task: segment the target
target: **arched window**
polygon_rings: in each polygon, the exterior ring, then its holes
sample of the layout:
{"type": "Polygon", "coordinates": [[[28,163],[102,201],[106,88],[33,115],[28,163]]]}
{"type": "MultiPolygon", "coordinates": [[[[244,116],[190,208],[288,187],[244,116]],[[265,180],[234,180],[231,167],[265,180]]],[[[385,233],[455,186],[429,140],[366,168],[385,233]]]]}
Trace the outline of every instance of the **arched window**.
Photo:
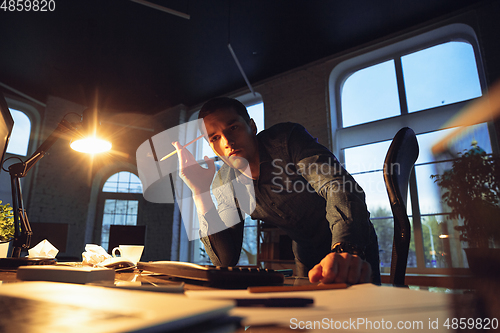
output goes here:
{"type": "Polygon", "coordinates": [[[130,172],[123,171],[115,174],[108,178],[103,187],[103,192],[122,193],[142,193],[142,184],[139,178],[134,174],[130,172]]]}
{"type": "MultiPolygon", "coordinates": [[[[438,268],[467,267],[457,232],[453,228],[458,222],[447,222],[445,217],[449,212],[441,204],[440,190],[430,177],[450,167],[444,156],[432,156],[431,146],[450,131],[440,129],[471,100],[481,96],[485,86],[485,82],[477,40],[473,29],[463,24],[453,24],[358,55],[342,62],[334,68],[330,77],[330,87],[334,149],[337,155],[364,190],[372,221],[378,233],[382,272],[390,265],[393,233],[393,220],[382,174],[383,162],[392,138],[399,129],[405,126],[411,127],[416,133],[420,148],[420,154],[413,172],[414,182],[410,182],[408,209],[413,230],[408,263],[409,272],[435,272],[438,268]],[[450,234],[450,238],[444,241],[438,237],[442,234],[450,234]]],[[[456,153],[468,149],[473,141],[490,154],[496,147],[490,137],[491,126],[485,123],[474,126],[449,149],[456,153]]]]}
{"type": "Polygon", "coordinates": [[[103,186],[102,195],[104,201],[104,205],[102,221],[101,238],[101,246],[107,250],[108,246],[110,225],[136,225],[140,198],[135,199],[135,196],[142,196],[142,185],[139,178],[134,173],[123,171],[115,174],[108,178],[103,186]]]}

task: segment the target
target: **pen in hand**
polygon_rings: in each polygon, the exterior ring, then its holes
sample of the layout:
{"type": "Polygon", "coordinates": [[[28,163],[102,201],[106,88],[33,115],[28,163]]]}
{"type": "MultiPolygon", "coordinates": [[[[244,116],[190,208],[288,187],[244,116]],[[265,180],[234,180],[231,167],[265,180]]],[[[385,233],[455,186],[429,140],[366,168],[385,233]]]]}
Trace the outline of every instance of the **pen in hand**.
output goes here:
{"type": "MultiPolygon", "coordinates": [[[[181,147],[184,148],[190,145],[198,140],[204,136],[204,134],[201,135],[193,140],[189,142],[183,146],[181,147]]],[[[176,153],[177,153],[177,150],[174,150],[174,151],[166,155],[159,160],[162,161],[172,156],[176,153]]]]}

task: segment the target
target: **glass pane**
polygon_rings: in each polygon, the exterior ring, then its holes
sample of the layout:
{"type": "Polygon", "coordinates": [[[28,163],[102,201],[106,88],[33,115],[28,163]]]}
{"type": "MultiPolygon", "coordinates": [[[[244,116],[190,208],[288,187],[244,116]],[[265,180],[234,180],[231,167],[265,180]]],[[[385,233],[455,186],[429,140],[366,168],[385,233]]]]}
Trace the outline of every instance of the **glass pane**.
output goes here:
{"type": "Polygon", "coordinates": [[[112,224],[119,225],[125,225],[126,223],[126,215],[120,214],[116,214],[115,217],[114,223],[112,224]]]}
{"type": "Polygon", "coordinates": [[[130,215],[137,215],[138,207],[138,201],[129,201],[128,204],[128,210],[127,214],[130,215]]]}
{"type": "Polygon", "coordinates": [[[346,79],[341,90],[341,98],[342,120],[343,127],[347,127],[399,115],[400,113],[400,108],[394,62],[395,61],[392,60],[363,69],[358,70],[346,79]]]}
{"type": "Polygon", "coordinates": [[[447,250],[445,250],[445,244],[444,239],[438,237],[443,234],[444,221],[445,217],[443,216],[436,216],[424,216],[422,219],[422,235],[423,239],[425,267],[432,268],[447,268],[452,267],[449,245],[447,250]]]}
{"type": "Polygon", "coordinates": [[[129,186],[128,182],[126,183],[124,183],[120,182],[119,184],[118,182],[117,192],[120,193],[129,193],[129,186]]]}
{"type": "Polygon", "coordinates": [[[363,189],[366,195],[366,201],[368,208],[372,215],[375,214],[379,217],[383,217],[392,216],[386,190],[382,172],[384,160],[391,141],[377,143],[346,149],[344,150],[345,162],[345,167],[353,176],[358,183],[363,189]],[[387,215],[379,215],[378,210],[385,210],[390,213],[387,215]]]}
{"type": "Polygon", "coordinates": [[[432,146],[441,138],[452,130],[444,130],[418,135],[417,137],[419,144],[420,151],[415,170],[417,178],[419,203],[421,214],[436,214],[445,212],[449,212],[449,209],[443,208],[441,201],[441,190],[430,176],[440,174],[451,167],[451,162],[447,162],[433,163],[436,161],[442,161],[451,159],[457,157],[457,153],[470,149],[472,144],[476,144],[488,153],[492,153],[488,130],[486,124],[481,124],[469,127],[467,131],[450,145],[450,153],[442,154],[438,156],[434,156],[431,151],[432,146]]]}
{"type": "Polygon", "coordinates": [[[116,205],[115,212],[113,213],[118,214],[126,214],[127,205],[127,201],[125,200],[116,200],[116,205]]]}
{"type": "Polygon", "coordinates": [[[116,200],[111,199],[107,199],[106,201],[105,199],[104,214],[113,214],[115,210],[116,202],[116,200]]]}
{"type": "Polygon", "coordinates": [[[118,182],[121,183],[128,183],[130,179],[129,174],[131,173],[127,172],[123,172],[123,171],[118,173],[118,182]]]}
{"type": "Polygon", "coordinates": [[[106,199],[104,206],[104,211],[101,235],[101,246],[106,249],[107,249],[109,237],[109,225],[137,225],[138,201],[136,200],[124,200],[106,199]]]}
{"type": "Polygon", "coordinates": [[[128,215],[126,216],[126,220],[125,224],[128,225],[136,225],[137,223],[137,215],[128,215]]]}
{"type": "Polygon", "coordinates": [[[18,110],[10,109],[10,111],[14,121],[14,125],[9,142],[7,149],[8,153],[25,156],[27,155],[28,146],[30,137],[31,129],[31,124],[30,120],[26,115],[26,114],[18,110]]]}
{"type": "MultiPolygon", "coordinates": [[[[390,268],[391,264],[392,256],[392,251],[394,235],[394,223],[393,218],[372,218],[372,215],[369,216],[373,224],[378,238],[380,262],[380,265],[383,272],[387,270],[382,269],[386,267],[390,268]]],[[[412,234],[409,251],[407,263],[407,267],[417,267],[417,261],[413,233],[413,225],[411,217],[410,219],[410,223],[412,227],[412,234]]],[[[381,216],[388,213],[392,215],[393,214],[388,211],[381,211],[381,216]]]]}
{"type": "Polygon", "coordinates": [[[109,225],[113,224],[114,216],[115,215],[104,215],[103,218],[103,231],[105,226],[107,226],[108,230],[109,229],[109,225]]]}
{"type": "Polygon", "coordinates": [[[482,95],[473,47],[465,42],[448,42],[401,57],[408,105],[408,111],[412,112],[454,103],[478,97],[482,95]]]}
{"type": "Polygon", "coordinates": [[[376,172],[352,175],[356,181],[361,187],[365,193],[366,197],[366,203],[371,216],[382,217],[392,217],[389,201],[383,177],[382,171],[378,171],[376,172]],[[388,215],[383,215],[382,212],[388,212],[388,215]]]}
{"type": "Polygon", "coordinates": [[[386,154],[391,143],[391,139],[387,141],[381,142],[350,148],[344,149],[345,163],[345,167],[347,171],[352,174],[376,170],[382,170],[386,154]]]}
{"type": "Polygon", "coordinates": [[[440,189],[434,181],[430,176],[431,174],[435,174],[436,167],[439,166],[436,164],[428,164],[430,165],[415,166],[415,170],[417,181],[417,185],[419,205],[421,214],[438,214],[444,212],[443,208],[441,204],[441,196],[440,189]]]}
{"type": "Polygon", "coordinates": [[[245,221],[245,225],[243,237],[242,248],[238,265],[256,265],[257,261],[257,228],[256,221],[252,220],[249,216],[246,216],[245,221]]]}
{"type": "MultiPolygon", "coordinates": [[[[394,236],[393,230],[393,219],[391,218],[381,219],[373,218],[371,213],[370,218],[374,226],[378,239],[380,262],[381,268],[386,267],[390,267],[391,260],[392,256],[393,236],[394,236]]],[[[389,210],[379,212],[381,215],[392,216],[389,210]]]]}
{"type": "Polygon", "coordinates": [[[112,182],[108,180],[104,185],[103,188],[103,192],[117,192],[117,183],[112,182]]]}

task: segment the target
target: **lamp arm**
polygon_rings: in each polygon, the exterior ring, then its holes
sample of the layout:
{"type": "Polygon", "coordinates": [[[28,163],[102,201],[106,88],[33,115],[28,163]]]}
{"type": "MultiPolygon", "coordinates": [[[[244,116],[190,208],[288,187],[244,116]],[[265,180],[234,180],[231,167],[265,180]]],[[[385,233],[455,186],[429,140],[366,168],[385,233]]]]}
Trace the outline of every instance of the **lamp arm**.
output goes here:
{"type": "Polygon", "coordinates": [[[32,232],[23,203],[21,189],[20,178],[16,176],[11,174],[11,180],[13,207],[13,215],[15,228],[14,237],[12,244],[12,258],[19,258],[21,254],[22,249],[24,248],[28,249],[30,245],[31,241],[32,232]]]}
{"type": "Polygon", "coordinates": [[[60,137],[65,133],[69,131],[77,131],[77,130],[74,124],[64,119],[62,119],[55,130],[51,134],[33,154],[33,155],[24,162],[13,164],[8,167],[9,173],[11,177],[12,201],[15,228],[13,244],[12,245],[13,250],[12,257],[15,258],[19,258],[23,248],[29,248],[31,240],[32,231],[28,219],[26,211],[24,207],[22,196],[20,179],[26,176],[29,171],[45,154],[60,137]]]}
{"type": "MultiPolygon", "coordinates": [[[[24,177],[27,173],[45,154],[60,137],[65,133],[69,131],[77,131],[77,130],[74,124],[64,119],[63,118],[56,128],[51,134],[39,147],[33,154],[33,155],[24,162],[25,167],[23,168],[22,172],[18,177],[24,177]]],[[[10,172],[10,166],[9,169],[10,172]]]]}

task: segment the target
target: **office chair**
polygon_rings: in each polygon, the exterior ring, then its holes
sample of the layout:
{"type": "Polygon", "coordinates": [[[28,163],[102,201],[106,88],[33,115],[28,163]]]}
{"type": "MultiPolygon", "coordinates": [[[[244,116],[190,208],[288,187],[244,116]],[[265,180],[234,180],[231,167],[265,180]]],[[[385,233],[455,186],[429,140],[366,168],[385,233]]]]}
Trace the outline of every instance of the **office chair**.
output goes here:
{"type": "Polygon", "coordinates": [[[411,128],[404,127],[395,135],[386,155],[383,169],[384,179],[394,219],[394,233],[390,277],[390,283],[396,286],[404,286],[411,233],[411,228],[407,212],[407,197],[410,174],[419,154],[419,148],[415,133],[411,128]]]}

